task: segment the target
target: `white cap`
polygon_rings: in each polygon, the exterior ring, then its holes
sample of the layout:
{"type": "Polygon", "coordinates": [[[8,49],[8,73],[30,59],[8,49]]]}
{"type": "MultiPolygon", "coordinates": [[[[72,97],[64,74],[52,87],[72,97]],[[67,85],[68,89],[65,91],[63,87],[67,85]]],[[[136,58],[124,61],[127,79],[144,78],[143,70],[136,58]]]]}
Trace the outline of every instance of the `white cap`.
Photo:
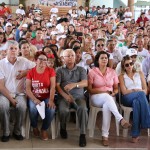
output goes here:
{"type": "Polygon", "coordinates": [[[57,41],[58,41],[62,38],[66,38],[66,35],[62,35],[57,37],[57,41]]]}
{"type": "Polygon", "coordinates": [[[60,18],[61,20],[61,17],[57,17],[57,22],[60,18]]]}
{"type": "Polygon", "coordinates": [[[56,35],[57,33],[57,31],[53,31],[52,30],[51,35],[56,35]]]}
{"type": "Polygon", "coordinates": [[[27,28],[28,26],[28,24],[23,24],[22,27],[27,28]]]}
{"type": "Polygon", "coordinates": [[[9,22],[7,22],[6,25],[6,27],[11,26],[13,25],[9,22]]]}
{"type": "Polygon", "coordinates": [[[52,27],[52,25],[49,21],[46,25],[48,27],[52,27]]]}
{"type": "Polygon", "coordinates": [[[133,55],[137,55],[137,50],[136,50],[132,48],[131,48],[126,51],[126,55],[133,56],[133,55]]]}

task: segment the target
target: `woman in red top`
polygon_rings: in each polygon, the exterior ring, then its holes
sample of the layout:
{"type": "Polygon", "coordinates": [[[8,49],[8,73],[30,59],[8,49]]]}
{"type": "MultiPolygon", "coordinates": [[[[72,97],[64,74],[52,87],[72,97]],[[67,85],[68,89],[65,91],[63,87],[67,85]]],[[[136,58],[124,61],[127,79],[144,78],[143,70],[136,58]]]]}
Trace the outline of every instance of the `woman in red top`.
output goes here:
{"type": "Polygon", "coordinates": [[[36,105],[40,104],[43,100],[45,103],[45,118],[43,119],[43,123],[41,129],[41,138],[44,140],[48,140],[48,134],[46,130],[49,128],[50,124],[53,119],[55,112],[54,96],[55,92],[55,72],[53,68],[48,68],[47,65],[47,56],[45,52],[41,51],[36,53],[35,58],[36,62],[36,66],[28,72],[26,82],[26,93],[29,98],[29,106],[31,125],[33,128],[33,132],[35,136],[39,136],[40,135],[40,131],[38,129],[38,124],[37,126],[38,120],[38,116],[39,114],[37,110],[36,105]]]}
{"type": "Polygon", "coordinates": [[[142,12],[140,16],[137,20],[136,22],[139,26],[143,26],[141,25],[142,23],[144,27],[146,21],[148,21],[150,20],[146,17],[144,12],[142,12]]]}

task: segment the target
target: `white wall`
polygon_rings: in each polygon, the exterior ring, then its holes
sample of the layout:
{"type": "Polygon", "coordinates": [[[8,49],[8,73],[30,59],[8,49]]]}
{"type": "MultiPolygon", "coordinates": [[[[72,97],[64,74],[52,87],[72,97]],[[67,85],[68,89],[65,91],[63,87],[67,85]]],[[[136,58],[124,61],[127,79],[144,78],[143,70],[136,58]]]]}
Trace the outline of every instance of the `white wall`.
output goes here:
{"type": "Polygon", "coordinates": [[[93,6],[100,6],[105,5],[107,7],[113,7],[113,0],[90,0],[90,7],[93,6]]]}

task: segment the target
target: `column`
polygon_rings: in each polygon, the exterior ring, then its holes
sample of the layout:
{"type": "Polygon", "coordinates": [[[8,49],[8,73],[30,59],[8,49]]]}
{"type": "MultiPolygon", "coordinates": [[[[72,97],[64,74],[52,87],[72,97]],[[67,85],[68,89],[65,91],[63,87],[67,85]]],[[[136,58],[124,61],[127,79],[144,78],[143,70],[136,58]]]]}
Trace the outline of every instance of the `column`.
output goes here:
{"type": "Polygon", "coordinates": [[[134,17],[134,0],[128,0],[128,6],[130,9],[134,17]]]}

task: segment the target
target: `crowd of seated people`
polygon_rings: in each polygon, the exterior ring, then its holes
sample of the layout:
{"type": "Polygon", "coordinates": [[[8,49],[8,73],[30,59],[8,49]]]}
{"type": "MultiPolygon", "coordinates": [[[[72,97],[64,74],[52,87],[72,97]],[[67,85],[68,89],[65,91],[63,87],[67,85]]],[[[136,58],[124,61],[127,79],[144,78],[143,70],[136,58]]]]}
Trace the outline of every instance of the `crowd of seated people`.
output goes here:
{"type": "Polygon", "coordinates": [[[103,108],[102,123],[102,146],[109,146],[109,129],[111,125],[111,112],[123,128],[131,128],[131,142],[138,143],[141,129],[146,128],[150,128],[150,112],[148,95],[150,91],[150,10],[147,12],[142,12],[137,20],[135,20],[132,13],[129,8],[120,7],[116,9],[97,6],[94,6],[90,8],[81,6],[79,8],[72,6],[66,15],[59,15],[59,12],[55,5],[50,9],[50,13],[44,16],[38,4],[36,7],[34,4],[26,10],[21,3],[13,15],[10,8],[4,2],[0,4],[0,122],[3,130],[1,140],[3,142],[8,142],[10,139],[10,111],[10,107],[14,108],[16,117],[14,126],[13,135],[16,140],[24,140],[21,130],[27,110],[29,108],[29,115],[34,136],[39,137],[43,140],[48,140],[48,129],[57,111],[60,122],[60,136],[64,139],[68,139],[67,127],[67,123],[70,117],[70,109],[72,108],[76,110],[80,133],[79,138],[79,147],[85,147],[87,143],[86,136],[88,117],[88,110],[87,103],[96,107],[103,108]],[[131,124],[124,119],[118,110],[115,99],[120,87],[121,95],[121,103],[126,106],[133,108],[133,115],[131,124]],[[41,129],[38,128],[38,118],[39,114],[36,105],[41,105],[41,101],[45,103],[45,118],[43,119],[41,129]],[[89,99],[85,96],[85,89],[87,94],[89,99]]]}

